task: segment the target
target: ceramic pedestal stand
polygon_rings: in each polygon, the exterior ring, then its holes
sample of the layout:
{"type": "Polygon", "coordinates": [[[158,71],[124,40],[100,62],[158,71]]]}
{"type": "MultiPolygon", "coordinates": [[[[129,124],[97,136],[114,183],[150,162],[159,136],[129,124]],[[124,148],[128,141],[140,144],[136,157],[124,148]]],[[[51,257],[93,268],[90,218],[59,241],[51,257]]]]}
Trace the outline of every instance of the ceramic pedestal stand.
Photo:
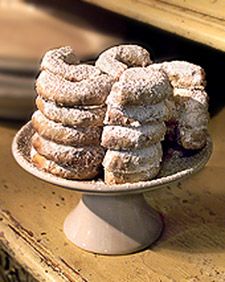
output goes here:
{"type": "Polygon", "coordinates": [[[148,246],[158,238],[162,230],[162,223],[159,215],[152,209],[147,204],[142,194],[109,196],[96,196],[83,194],[81,200],[77,206],[67,217],[64,223],[64,231],[68,239],[83,249],[97,253],[106,254],[124,254],[133,252],[144,248],[148,246]]]}
{"type": "Polygon", "coordinates": [[[144,248],[152,244],[161,234],[163,225],[159,214],[150,207],[146,202],[143,196],[143,192],[154,190],[186,177],[198,171],[207,163],[212,151],[212,145],[210,139],[202,150],[185,156],[180,154],[176,151],[170,151],[170,154],[166,154],[159,176],[155,180],[146,181],[130,184],[124,184],[108,186],[102,180],[94,181],[80,181],[68,180],[57,177],[36,168],[30,161],[31,138],[34,133],[30,121],[18,132],[13,141],[12,150],[14,156],[19,165],[33,175],[46,181],[66,188],[73,189],[78,192],[82,192],[81,200],[74,210],[66,217],[64,224],[64,231],[68,239],[83,249],[93,252],[103,254],[127,254],[144,248]]]}

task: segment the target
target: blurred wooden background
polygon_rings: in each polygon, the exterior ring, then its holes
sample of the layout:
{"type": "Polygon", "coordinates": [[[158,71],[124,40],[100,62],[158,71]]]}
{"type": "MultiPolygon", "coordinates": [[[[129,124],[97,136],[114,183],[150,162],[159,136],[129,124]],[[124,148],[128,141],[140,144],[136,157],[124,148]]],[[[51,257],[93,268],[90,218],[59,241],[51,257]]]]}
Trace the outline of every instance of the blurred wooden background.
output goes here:
{"type": "MultiPolygon", "coordinates": [[[[225,281],[225,269],[224,265],[225,255],[224,200],[224,144],[225,97],[223,90],[225,55],[222,48],[209,37],[205,28],[200,35],[194,20],[198,19],[198,12],[202,15],[197,22],[204,23],[205,19],[216,19],[211,27],[220,30],[224,22],[223,13],[223,1],[168,1],[132,0],[111,1],[97,0],[92,2],[113,11],[130,17],[125,17],[81,1],[71,0],[26,1],[0,0],[0,169],[0,242],[5,251],[0,251],[0,281],[33,281],[27,271],[40,281],[119,281],[123,282],[138,281],[161,281],[165,282],[174,281],[203,282],[225,281]],[[164,215],[166,228],[162,237],[154,246],[141,252],[127,256],[106,257],[84,252],[67,241],[62,231],[63,220],[79,198],[79,194],[47,184],[23,171],[16,163],[11,154],[11,143],[16,131],[26,122],[8,121],[8,119],[28,119],[33,109],[34,92],[34,82],[37,74],[40,58],[47,49],[62,45],[71,45],[83,60],[95,58],[101,50],[122,42],[138,43],[150,50],[152,58],[156,61],[175,59],[185,60],[201,65],[206,71],[208,84],[207,88],[210,98],[210,131],[214,144],[213,156],[205,169],[183,183],[146,194],[147,200],[164,215]],[[17,260],[23,268],[11,261],[7,253],[17,260]],[[1,273],[1,266],[6,272],[1,273]]],[[[215,32],[214,38],[223,43],[224,37],[215,32]]]]}
{"type": "Polygon", "coordinates": [[[185,60],[201,65],[206,71],[208,83],[207,90],[210,97],[210,113],[215,114],[225,102],[225,96],[220,94],[223,87],[223,75],[224,61],[223,43],[225,39],[224,12],[224,1],[153,1],[149,0],[129,1],[115,1],[93,0],[88,1],[97,5],[92,5],[83,1],[59,0],[37,1],[0,0],[0,118],[29,119],[30,115],[34,108],[34,81],[37,74],[40,59],[47,49],[65,45],[71,45],[79,56],[84,60],[94,59],[101,51],[110,46],[123,42],[138,43],[150,50],[153,60],[158,61],[174,59],[185,60]],[[192,13],[195,20],[199,20],[205,28],[200,30],[197,24],[188,20],[192,13]],[[209,33],[211,25],[210,18],[218,23],[211,26],[218,28],[219,33],[215,31],[209,33]],[[210,42],[203,40],[202,35],[210,42]],[[106,11],[99,6],[106,7],[106,11]],[[204,23],[203,19],[209,21],[204,23]],[[176,15],[171,12],[171,8],[176,15]],[[159,22],[154,22],[153,18],[159,22]]]}
{"type": "Polygon", "coordinates": [[[102,11],[100,14],[96,14],[96,9],[78,1],[40,1],[3,1],[0,1],[0,109],[0,117],[12,119],[28,119],[34,108],[34,81],[38,73],[39,63],[41,58],[46,51],[55,47],[70,45],[73,47],[77,55],[83,60],[93,59],[100,52],[109,46],[117,44],[123,41],[122,35],[125,31],[126,27],[118,17],[102,11]]]}

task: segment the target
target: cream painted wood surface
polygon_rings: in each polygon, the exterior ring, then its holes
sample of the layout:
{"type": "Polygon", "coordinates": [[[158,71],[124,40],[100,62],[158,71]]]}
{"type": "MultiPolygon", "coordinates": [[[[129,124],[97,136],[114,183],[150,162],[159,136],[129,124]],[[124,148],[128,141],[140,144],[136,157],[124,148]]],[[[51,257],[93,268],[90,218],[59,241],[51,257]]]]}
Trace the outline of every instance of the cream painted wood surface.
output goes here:
{"type": "Polygon", "coordinates": [[[207,45],[220,50],[225,51],[225,1],[221,0],[220,1],[216,0],[215,1],[207,0],[196,1],[192,0],[184,1],[186,0],[167,0],[163,1],[159,0],[122,0],[124,1],[117,0],[113,1],[103,0],[84,0],[84,1],[95,4],[112,11],[132,18],[136,20],[141,21],[154,26],[187,38],[207,45]]]}
{"type": "Polygon", "coordinates": [[[210,130],[214,143],[214,152],[206,167],[200,172],[187,180],[174,186],[168,186],[163,189],[145,194],[147,199],[164,217],[165,225],[165,230],[159,241],[150,248],[134,254],[123,256],[101,256],[85,252],[70,243],[65,237],[62,230],[62,225],[65,217],[78,201],[80,195],[75,192],[54,186],[37,179],[21,169],[14,160],[11,154],[11,144],[13,137],[22,124],[0,122],[0,244],[24,267],[36,278],[40,281],[91,281],[95,282],[107,281],[112,282],[117,281],[126,282],[130,281],[141,282],[151,281],[176,282],[187,281],[191,282],[200,281],[208,282],[219,281],[225,281],[225,192],[224,174],[225,170],[225,133],[224,128],[225,108],[210,120],[210,130]]]}

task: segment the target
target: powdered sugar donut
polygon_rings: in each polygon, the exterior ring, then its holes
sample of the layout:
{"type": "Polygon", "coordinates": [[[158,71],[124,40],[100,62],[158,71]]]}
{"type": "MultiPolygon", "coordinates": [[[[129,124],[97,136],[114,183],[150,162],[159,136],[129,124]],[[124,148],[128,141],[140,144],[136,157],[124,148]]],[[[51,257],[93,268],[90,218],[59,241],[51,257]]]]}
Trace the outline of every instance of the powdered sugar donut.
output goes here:
{"type": "Polygon", "coordinates": [[[47,71],[42,71],[36,81],[36,90],[39,95],[46,99],[57,103],[66,106],[94,105],[101,105],[105,102],[106,98],[110,92],[113,81],[108,75],[102,74],[94,78],[84,80],[77,82],[72,82],[67,80],[60,76],[51,73],[47,71]]]}
{"type": "Polygon", "coordinates": [[[41,155],[45,157],[50,160],[51,160],[60,165],[74,166],[78,169],[84,167],[100,166],[103,160],[104,154],[105,154],[104,149],[100,146],[92,146],[74,147],[66,145],[58,144],[52,141],[45,139],[36,133],[35,133],[32,139],[32,144],[36,151],[41,155]]]}
{"type": "Polygon", "coordinates": [[[51,121],[46,118],[40,111],[36,111],[32,117],[32,124],[34,128],[38,133],[40,135],[49,140],[51,140],[57,143],[74,146],[81,147],[79,146],[97,145],[100,143],[101,131],[103,130],[99,127],[71,127],[63,126],[62,124],[51,121]]]}
{"type": "Polygon", "coordinates": [[[129,173],[141,171],[145,171],[154,166],[159,166],[160,161],[161,163],[163,153],[161,143],[159,142],[145,148],[129,151],[107,150],[103,161],[103,165],[106,170],[116,172],[125,173],[129,172],[129,173]]]}
{"type": "Polygon", "coordinates": [[[71,47],[67,46],[61,48],[48,51],[45,55],[42,60],[40,69],[42,70],[36,82],[36,89],[38,94],[47,99],[66,106],[83,105],[99,105],[103,104],[111,88],[112,82],[112,78],[105,74],[101,74],[100,70],[94,66],[86,64],[78,64],[78,61],[71,47]]]}
{"type": "Polygon", "coordinates": [[[89,167],[91,166],[85,167],[81,167],[83,168],[77,167],[65,166],[59,165],[53,161],[49,160],[43,156],[37,153],[35,149],[32,146],[31,153],[31,160],[35,166],[39,169],[52,174],[56,176],[68,179],[83,180],[92,179],[98,175],[99,173],[99,167],[97,166],[89,167]]]}
{"type": "Polygon", "coordinates": [[[146,124],[142,126],[138,127],[132,127],[116,125],[110,125],[104,126],[102,136],[102,141],[101,143],[103,147],[110,149],[123,150],[127,150],[133,148],[142,148],[158,142],[164,139],[164,136],[166,132],[166,127],[164,123],[155,123],[153,124],[146,124]]]}
{"type": "Polygon", "coordinates": [[[90,126],[90,127],[103,126],[103,122],[106,110],[106,106],[102,105],[98,106],[89,106],[71,107],[73,108],[60,106],[53,102],[45,100],[39,95],[36,99],[36,103],[37,107],[47,118],[56,122],[60,122],[64,125],[73,126],[79,126],[83,127],[90,126]]]}
{"type": "Polygon", "coordinates": [[[100,70],[110,75],[116,79],[118,79],[123,72],[129,67],[136,66],[141,66],[143,67],[148,65],[152,63],[151,61],[149,52],[145,49],[137,45],[132,45],[127,44],[129,45],[123,45],[115,46],[103,52],[98,58],[95,64],[100,70]]]}
{"type": "Polygon", "coordinates": [[[124,106],[118,106],[114,104],[108,106],[106,114],[104,121],[105,124],[114,125],[134,126],[135,127],[141,126],[143,124],[149,123],[162,122],[168,120],[170,117],[170,113],[171,111],[169,105],[166,104],[164,100],[161,102],[154,105],[139,105],[138,107],[134,105],[124,106]]]}
{"type": "Polygon", "coordinates": [[[175,59],[175,61],[159,63],[157,64],[153,64],[147,68],[149,68],[160,69],[166,72],[173,87],[183,88],[187,88],[202,89],[205,87],[206,83],[205,77],[205,73],[202,67],[199,66],[185,61],[176,61],[175,59]]]}
{"type": "Polygon", "coordinates": [[[79,61],[75,54],[73,50],[70,46],[66,46],[57,49],[49,50],[44,56],[41,63],[40,69],[43,70],[47,70],[53,74],[62,76],[62,77],[71,81],[80,81],[84,79],[93,78],[100,75],[101,71],[95,67],[91,65],[85,64],[79,64],[79,61]]]}
{"type": "Polygon", "coordinates": [[[107,104],[114,104],[123,106],[128,105],[137,105],[156,104],[162,101],[172,95],[172,88],[168,79],[167,75],[162,71],[149,68],[131,68],[123,72],[119,80],[119,81],[113,84],[110,94],[107,99],[107,104]]]}

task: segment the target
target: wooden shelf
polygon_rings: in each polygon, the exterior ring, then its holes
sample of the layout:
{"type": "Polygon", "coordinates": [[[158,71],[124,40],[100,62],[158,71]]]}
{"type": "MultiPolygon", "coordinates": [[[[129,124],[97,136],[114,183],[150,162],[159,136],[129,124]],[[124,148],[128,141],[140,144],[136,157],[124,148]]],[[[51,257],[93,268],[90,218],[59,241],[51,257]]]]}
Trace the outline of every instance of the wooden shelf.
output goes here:
{"type": "Polygon", "coordinates": [[[207,45],[220,50],[225,51],[225,3],[223,0],[217,1],[203,0],[197,1],[191,0],[187,1],[171,0],[173,1],[165,0],[164,1],[158,0],[122,0],[124,1],[117,0],[113,1],[103,0],[86,0],[85,2],[91,3],[112,11],[151,25],[184,37],[207,45]]]}

